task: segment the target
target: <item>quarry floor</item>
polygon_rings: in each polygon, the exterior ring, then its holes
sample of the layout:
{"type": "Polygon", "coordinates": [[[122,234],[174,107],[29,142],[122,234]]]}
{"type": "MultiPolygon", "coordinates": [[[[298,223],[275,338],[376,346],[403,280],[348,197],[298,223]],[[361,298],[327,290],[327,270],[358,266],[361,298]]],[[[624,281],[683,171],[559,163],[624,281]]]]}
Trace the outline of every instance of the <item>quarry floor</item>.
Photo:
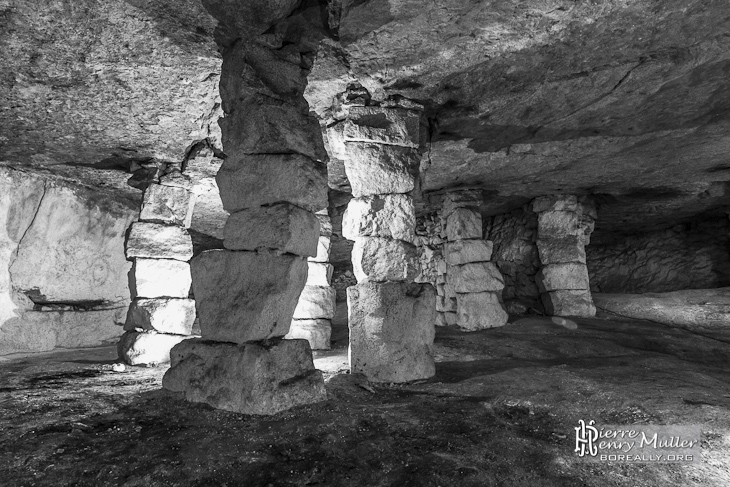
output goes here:
{"type": "Polygon", "coordinates": [[[267,417],[244,416],[184,402],[160,389],[164,367],[111,370],[117,353],[110,347],[0,358],[0,486],[159,486],[477,486],[730,486],[730,344],[654,323],[582,319],[562,326],[546,318],[523,318],[502,328],[469,333],[450,328],[436,330],[437,375],[429,380],[407,385],[376,385],[346,373],[347,329],[334,329],[334,350],[316,353],[315,365],[326,373],[328,401],[267,417]],[[589,463],[575,456],[574,428],[580,418],[604,424],[702,424],[702,462],[694,465],[589,463]]]}

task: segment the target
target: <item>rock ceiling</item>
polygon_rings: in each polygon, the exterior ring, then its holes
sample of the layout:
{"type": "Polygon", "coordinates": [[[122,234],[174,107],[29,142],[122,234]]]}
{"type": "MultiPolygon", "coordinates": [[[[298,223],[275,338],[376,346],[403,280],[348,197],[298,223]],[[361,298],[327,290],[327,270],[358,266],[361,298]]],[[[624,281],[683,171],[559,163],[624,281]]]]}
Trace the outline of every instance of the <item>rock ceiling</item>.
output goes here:
{"type": "MultiPolygon", "coordinates": [[[[397,93],[424,104],[432,138],[423,165],[424,206],[434,205],[445,190],[461,187],[484,189],[486,214],[509,210],[542,193],[596,194],[601,208],[597,230],[628,231],[663,226],[709,214],[722,215],[728,203],[730,170],[730,7],[725,0],[431,0],[337,0],[330,2],[305,1],[294,14],[306,18],[322,38],[307,94],[312,109],[325,118],[331,96],[355,79],[368,88],[376,99],[397,93]]],[[[2,122],[0,162],[50,167],[91,180],[113,167],[129,169],[130,161],[181,161],[193,143],[203,139],[219,144],[215,120],[219,113],[216,85],[221,64],[212,37],[214,22],[196,0],[60,0],[39,4],[30,0],[0,0],[0,44],[5,54],[0,74],[2,122]]],[[[219,7],[233,1],[205,0],[219,7]]]]}

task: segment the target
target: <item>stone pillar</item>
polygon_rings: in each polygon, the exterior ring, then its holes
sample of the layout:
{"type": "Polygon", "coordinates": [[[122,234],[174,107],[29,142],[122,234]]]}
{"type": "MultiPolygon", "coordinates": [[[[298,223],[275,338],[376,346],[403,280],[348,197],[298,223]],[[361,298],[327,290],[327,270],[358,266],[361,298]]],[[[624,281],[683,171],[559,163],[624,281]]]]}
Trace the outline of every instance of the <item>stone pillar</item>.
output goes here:
{"type": "MultiPolygon", "coordinates": [[[[225,116],[221,121],[223,144],[227,157],[216,177],[223,205],[230,214],[224,229],[224,249],[203,252],[192,261],[193,290],[198,310],[202,337],[181,342],[171,351],[171,367],[163,378],[163,387],[183,394],[188,401],[207,403],[215,407],[248,414],[273,414],[294,406],[324,400],[326,396],[321,372],[314,369],[309,342],[299,339],[282,339],[289,331],[296,306],[307,279],[308,267],[307,258],[316,256],[321,225],[315,213],[327,208],[326,156],[318,123],[310,114],[303,93],[311,60],[311,49],[299,48],[298,37],[287,40],[288,32],[295,36],[298,31],[283,29],[279,36],[263,36],[255,40],[242,40],[222,49],[223,59],[220,88],[225,116]]],[[[262,12],[277,5],[261,5],[262,12]]]]}
{"type": "Polygon", "coordinates": [[[537,246],[542,267],[536,276],[536,280],[546,312],[551,315],[560,316],[595,317],[596,310],[592,300],[584,246],[588,244],[596,216],[595,209],[590,202],[580,201],[573,195],[543,196],[533,200],[533,211],[538,214],[538,233],[537,246]]]}
{"type": "Polygon", "coordinates": [[[491,261],[493,245],[491,241],[482,239],[482,221],[479,205],[481,201],[481,193],[472,191],[461,191],[448,194],[443,203],[442,216],[445,220],[447,242],[443,250],[446,266],[446,279],[448,290],[441,299],[440,307],[448,312],[456,311],[456,322],[460,328],[471,331],[502,326],[506,324],[508,317],[501,303],[501,293],[504,287],[504,280],[496,265],[491,261]]]}
{"type": "Polygon", "coordinates": [[[349,97],[354,102],[349,106],[340,106],[338,110],[346,112],[346,119],[336,127],[330,141],[341,148],[353,196],[343,217],[343,237],[355,241],[352,253],[353,270],[359,284],[348,288],[350,342],[349,355],[351,372],[364,374],[373,382],[404,382],[431,377],[435,372],[432,350],[435,315],[435,292],[431,284],[417,284],[412,281],[419,274],[417,249],[412,243],[415,236],[415,212],[412,193],[416,187],[420,155],[420,110],[395,106],[380,106],[366,101],[369,97],[349,97]]]}
{"type": "Polygon", "coordinates": [[[308,272],[306,284],[295,309],[289,333],[284,337],[288,339],[306,339],[313,350],[326,350],[330,349],[331,321],[334,316],[336,300],[336,291],[332,286],[333,266],[329,263],[330,251],[330,242],[332,234],[332,225],[326,209],[316,214],[319,221],[319,236],[316,256],[308,258],[308,272]]]}
{"type": "Polygon", "coordinates": [[[191,275],[189,261],[193,254],[192,240],[186,229],[190,226],[195,198],[189,181],[177,169],[146,188],[138,221],[131,226],[126,245],[126,257],[134,261],[130,276],[130,289],[133,300],[129,308],[124,328],[125,332],[118,345],[119,357],[130,365],[167,363],[170,359],[170,351],[173,346],[191,336],[196,313],[194,300],[190,299],[191,275]]]}

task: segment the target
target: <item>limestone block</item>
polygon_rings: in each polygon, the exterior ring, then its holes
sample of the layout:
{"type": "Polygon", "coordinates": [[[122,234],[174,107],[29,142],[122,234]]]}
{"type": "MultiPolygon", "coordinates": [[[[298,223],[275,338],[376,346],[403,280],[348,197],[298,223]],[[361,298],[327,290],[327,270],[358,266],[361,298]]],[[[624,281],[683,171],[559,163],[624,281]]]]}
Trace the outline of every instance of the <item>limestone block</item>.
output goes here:
{"type": "Polygon", "coordinates": [[[187,228],[191,225],[194,203],[194,195],[192,192],[182,188],[156,184],[150,184],[145,191],[140,213],[140,220],[154,222],[169,223],[183,226],[187,228]]]}
{"type": "Polygon", "coordinates": [[[573,262],[586,264],[586,254],[584,244],[581,238],[574,236],[568,236],[562,238],[540,239],[536,241],[540,259],[543,265],[549,264],[566,263],[573,262]]]}
{"type": "Polygon", "coordinates": [[[466,264],[459,266],[450,266],[447,275],[448,283],[456,293],[468,293],[489,291],[494,292],[501,291],[504,287],[504,279],[500,272],[494,263],[490,262],[479,262],[466,264]]]}
{"type": "Polygon", "coordinates": [[[493,245],[493,241],[481,240],[460,240],[449,242],[444,245],[444,257],[448,265],[461,265],[476,262],[485,262],[490,261],[492,255],[493,245]]]}
{"type": "Polygon", "coordinates": [[[534,199],[532,203],[532,210],[537,213],[549,211],[578,211],[578,198],[574,195],[549,195],[543,196],[534,199]]]}
{"type": "Polygon", "coordinates": [[[579,216],[576,212],[566,211],[548,211],[538,214],[538,239],[543,239],[560,238],[568,236],[575,236],[582,235],[583,231],[580,227],[580,221],[579,216]]]}
{"type": "Polygon", "coordinates": [[[443,296],[437,296],[436,305],[436,310],[439,312],[457,312],[457,298],[447,298],[443,296]]]}
{"type": "Polygon", "coordinates": [[[136,222],[131,227],[126,246],[126,258],[161,258],[187,261],[191,259],[193,254],[192,240],[186,230],[179,226],[142,222],[136,222]]]}
{"type": "Polygon", "coordinates": [[[478,211],[466,208],[456,208],[447,218],[446,228],[447,240],[454,241],[464,239],[482,239],[482,224],[481,215],[478,211]]]}
{"type": "Polygon", "coordinates": [[[346,173],[352,189],[352,193],[354,197],[383,194],[408,193],[414,189],[416,176],[420,160],[420,156],[416,150],[397,146],[355,142],[347,142],[346,146],[348,157],[344,160],[346,173]]]}
{"type": "Polygon", "coordinates": [[[350,337],[349,353],[351,373],[364,373],[372,382],[405,382],[428,378],[435,374],[432,346],[435,332],[435,292],[430,284],[383,283],[365,282],[347,288],[350,337]]]}
{"type": "Polygon", "coordinates": [[[316,217],[318,218],[320,226],[319,229],[319,235],[321,236],[332,237],[332,223],[328,213],[327,208],[316,213],[316,217]]]}
{"type": "Polygon", "coordinates": [[[331,321],[324,319],[317,319],[315,320],[293,320],[291,324],[289,333],[283,338],[288,339],[302,339],[307,340],[312,350],[330,350],[331,326],[331,321]]]}
{"type": "Polygon", "coordinates": [[[192,333],[192,327],[196,316],[195,307],[195,301],[191,299],[161,298],[142,298],[133,300],[129,309],[124,329],[129,330],[141,329],[146,330],[152,330],[162,333],[188,335],[192,333]]]}
{"type": "Polygon", "coordinates": [[[327,208],[327,182],[326,165],[315,162],[301,154],[264,154],[230,157],[225,160],[216,176],[216,181],[220,191],[221,200],[226,211],[233,213],[249,208],[271,205],[276,203],[287,202],[314,212],[327,208]]]}
{"type": "Polygon", "coordinates": [[[415,210],[412,197],[402,194],[391,194],[362,197],[351,199],[343,215],[342,224],[342,236],[350,240],[355,240],[359,237],[365,236],[386,237],[412,242],[415,235],[415,210]]]}
{"type": "Polygon", "coordinates": [[[311,262],[325,263],[329,261],[330,257],[331,237],[324,236],[320,236],[318,240],[317,247],[317,251],[315,257],[310,257],[307,259],[311,262]]]}
{"type": "Polygon", "coordinates": [[[305,111],[286,102],[260,96],[254,96],[236,104],[236,111],[228,114],[218,121],[222,131],[222,142],[228,154],[271,154],[294,153],[302,154],[313,160],[325,161],[327,157],[323,144],[319,125],[315,117],[311,116],[305,111]]]}
{"type": "Polygon", "coordinates": [[[458,317],[456,312],[448,312],[444,313],[444,318],[447,325],[448,326],[452,326],[457,324],[458,322],[458,317]]]}
{"type": "Polygon", "coordinates": [[[224,247],[233,250],[255,250],[261,248],[267,248],[302,256],[315,256],[317,251],[317,244],[320,232],[320,222],[313,213],[288,203],[281,203],[270,206],[250,208],[231,214],[224,227],[224,247]]]}
{"type": "Polygon", "coordinates": [[[6,311],[15,311],[18,315],[0,322],[0,355],[23,352],[38,352],[49,351],[55,348],[74,348],[102,346],[116,343],[123,332],[122,327],[127,311],[126,307],[97,310],[75,311],[20,311],[14,307],[6,311]]]}
{"type": "Polygon", "coordinates": [[[305,286],[300,296],[296,307],[293,313],[293,319],[332,319],[335,313],[336,291],[333,287],[319,286],[305,286]]]}
{"type": "Polygon", "coordinates": [[[550,264],[542,267],[535,278],[536,283],[541,293],[557,290],[574,290],[589,289],[589,278],[587,268],[585,264],[575,263],[562,263],[560,264],[550,264]]]}
{"type": "Polygon", "coordinates": [[[541,295],[542,302],[548,315],[559,316],[593,317],[596,313],[596,309],[593,303],[590,291],[586,290],[559,290],[546,293],[541,295]]]}
{"type": "Polygon", "coordinates": [[[331,280],[334,268],[331,264],[326,263],[308,262],[308,272],[306,284],[308,286],[331,286],[331,280]]]}
{"type": "Polygon", "coordinates": [[[444,326],[448,326],[448,324],[446,320],[445,313],[440,312],[436,312],[436,317],[435,326],[439,326],[440,327],[444,326]]]}
{"type": "Polygon", "coordinates": [[[147,298],[170,297],[186,298],[189,294],[192,282],[189,263],[170,259],[150,259],[136,258],[132,269],[133,297],[147,298]]]}
{"type": "Polygon", "coordinates": [[[153,365],[162,364],[170,362],[170,352],[173,347],[183,341],[192,337],[182,335],[164,334],[151,331],[140,332],[132,331],[128,331],[122,337],[117,345],[119,358],[130,365],[153,365]]]}
{"type": "Polygon", "coordinates": [[[241,344],[213,342],[200,339],[190,339],[176,346],[171,352],[171,366],[163,378],[163,387],[174,392],[182,392],[187,401],[206,403],[216,408],[246,414],[271,415],[296,406],[320,402],[327,398],[321,371],[314,369],[310,347],[306,340],[278,340],[271,343],[251,343],[241,344]]]}
{"type": "Polygon", "coordinates": [[[493,292],[481,292],[479,293],[473,293],[457,294],[457,301],[458,305],[457,316],[457,322],[460,328],[471,331],[497,327],[505,325],[508,319],[508,315],[503,308],[498,298],[498,294],[493,292]]]}
{"type": "Polygon", "coordinates": [[[420,270],[417,248],[411,244],[400,240],[394,240],[389,238],[369,237],[361,237],[356,240],[352,250],[353,271],[358,281],[368,280],[377,282],[390,281],[402,281],[413,280],[418,274],[420,270]]]}
{"type": "Polygon", "coordinates": [[[419,147],[420,125],[420,112],[399,108],[387,108],[371,106],[365,107],[350,107],[349,116],[343,127],[345,140],[352,141],[373,142],[400,145],[415,148],[419,147]]]}
{"type": "Polygon", "coordinates": [[[274,338],[286,335],[301,291],[306,281],[307,264],[305,259],[290,254],[280,255],[264,252],[238,252],[222,250],[204,251],[191,262],[194,295],[196,300],[202,336],[206,339],[238,343],[274,338]]]}

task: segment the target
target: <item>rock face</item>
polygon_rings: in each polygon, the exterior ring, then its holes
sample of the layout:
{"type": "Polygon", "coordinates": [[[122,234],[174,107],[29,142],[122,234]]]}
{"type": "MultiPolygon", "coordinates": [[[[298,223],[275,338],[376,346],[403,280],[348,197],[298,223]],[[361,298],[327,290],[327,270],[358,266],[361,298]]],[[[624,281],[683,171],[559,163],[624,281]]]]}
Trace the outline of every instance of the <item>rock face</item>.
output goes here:
{"type": "Polygon", "coordinates": [[[239,345],[195,339],[180,342],[171,352],[171,367],[163,377],[163,387],[169,390],[183,393],[187,400],[193,402],[203,402],[217,408],[246,414],[271,415],[298,405],[315,403],[326,399],[322,373],[314,368],[307,340],[281,340],[269,345],[253,343],[239,345]]]}
{"type": "Polygon", "coordinates": [[[730,342],[730,288],[689,290],[661,293],[631,294],[594,294],[594,300],[601,315],[647,320],[687,329],[703,335],[713,337],[726,342],[730,342]]]}
{"type": "Polygon", "coordinates": [[[162,258],[188,261],[193,255],[192,239],[181,226],[141,222],[136,222],[131,227],[126,246],[126,254],[128,258],[162,258]]]}
{"type": "Polygon", "coordinates": [[[435,306],[435,291],[431,285],[412,284],[391,282],[385,283],[364,282],[348,288],[348,298],[350,338],[350,361],[352,373],[364,373],[370,380],[376,382],[405,382],[434,376],[435,368],[431,350],[434,336],[435,306]]]}
{"type": "Polygon", "coordinates": [[[278,255],[269,253],[243,252],[234,252],[222,250],[210,250],[202,253],[192,261],[193,290],[197,302],[202,337],[208,340],[239,343],[284,336],[288,333],[291,318],[298,301],[300,291],[306,282],[307,262],[302,258],[291,255],[278,255]]]}
{"type": "Polygon", "coordinates": [[[0,227],[0,353],[47,351],[57,347],[87,347],[112,342],[121,335],[125,304],[130,298],[126,284],[130,264],[124,258],[124,234],[136,211],[134,202],[117,199],[105,192],[90,190],[57,177],[43,177],[0,166],[0,221],[5,222],[0,227]]]}

